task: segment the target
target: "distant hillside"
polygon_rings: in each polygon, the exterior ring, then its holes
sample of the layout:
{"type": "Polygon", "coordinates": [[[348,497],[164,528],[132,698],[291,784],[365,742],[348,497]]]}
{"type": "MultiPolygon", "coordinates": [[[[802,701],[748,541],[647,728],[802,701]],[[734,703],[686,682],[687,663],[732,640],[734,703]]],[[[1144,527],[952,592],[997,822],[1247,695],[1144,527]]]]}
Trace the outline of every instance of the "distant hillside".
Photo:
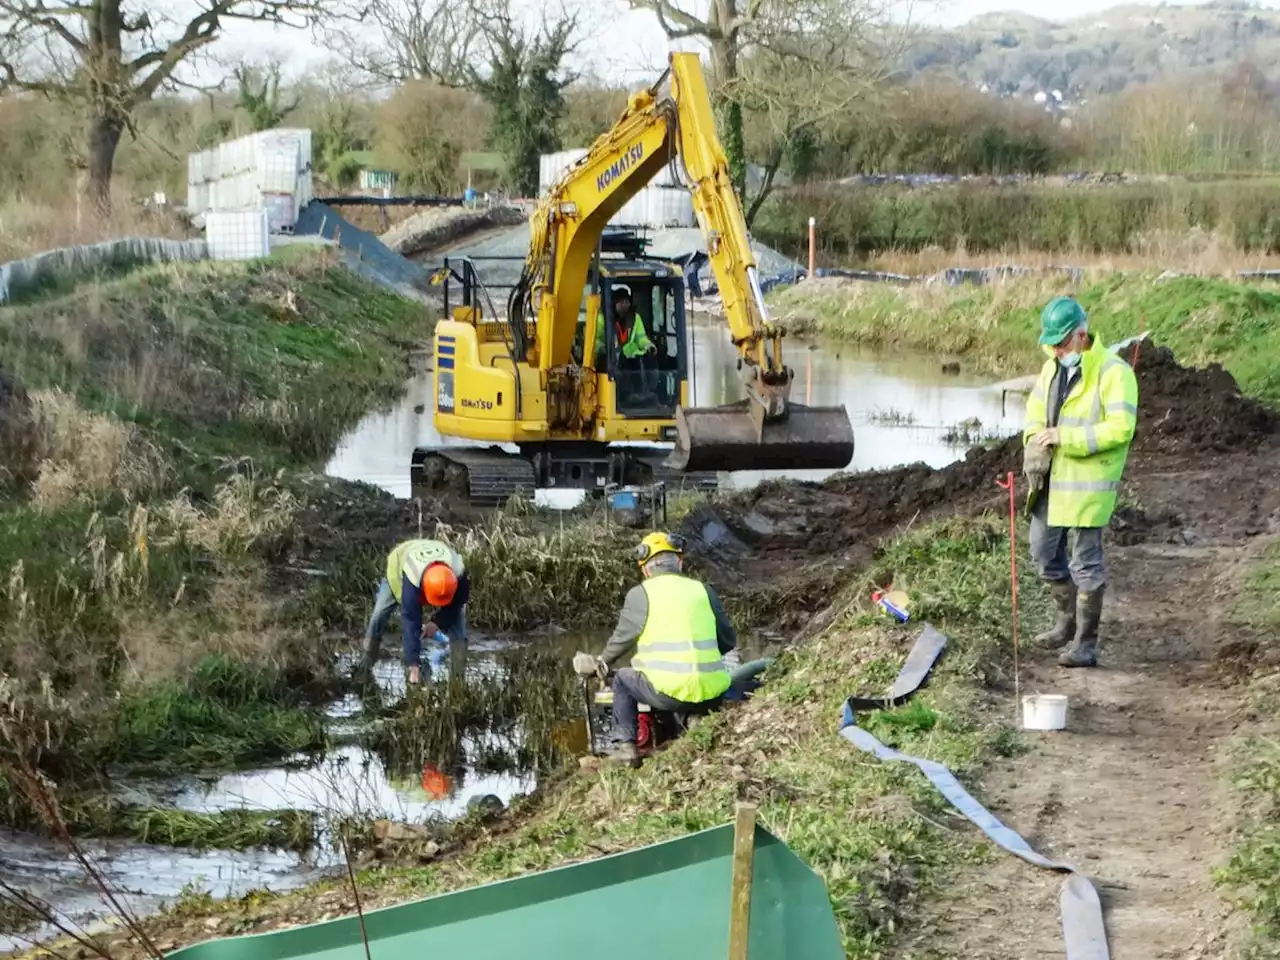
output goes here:
{"type": "Polygon", "coordinates": [[[1068,102],[1176,75],[1194,72],[1228,73],[1250,60],[1273,78],[1280,73],[1280,10],[1265,9],[1248,2],[1220,2],[1201,5],[1119,6],[1096,15],[1061,22],[1018,13],[985,14],[956,29],[927,32],[910,47],[904,65],[911,73],[956,79],[1004,95],[1059,91],[1068,102]]]}

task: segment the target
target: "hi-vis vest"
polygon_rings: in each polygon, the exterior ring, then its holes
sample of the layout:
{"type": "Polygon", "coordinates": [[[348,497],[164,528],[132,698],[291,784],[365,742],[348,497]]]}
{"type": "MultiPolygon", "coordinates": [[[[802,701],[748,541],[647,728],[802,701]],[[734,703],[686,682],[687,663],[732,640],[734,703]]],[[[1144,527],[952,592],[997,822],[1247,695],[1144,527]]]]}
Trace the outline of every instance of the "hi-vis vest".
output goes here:
{"type": "MultiPolygon", "coordinates": [[[[613,324],[617,334],[621,352],[624,358],[631,359],[643,355],[650,344],[640,316],[637,311],[633,316],[633,321],[629,333],[616,319],[613,324]]],[[[598,349],[604,350],[604,340],[605,318],[603,313],[598,313],[597,320],[596,342],[598,349]]]]}
{"type": "Polygon", "coordinates": [[[686,703],[699,703],[719,697],[728,690],[732,679],[718,649],[715,616],[705,586],[694,579],[676,573],[665,573],[642,581],[649,611],[630,665],[642,673],[659,693],[686,703]]]}
{"type": "Polygon", "coordinates": [[[1136,428],[1138,395],[1136,376],[1130,366],[1104,346],[1101,335],[1095,332],[1092,347],[1081,357],[1080,370],[1060,408],[1055,425],[1047,423],[1050,391],[1059,389],[1054,380],[1058,365],[1052,356],[1044,366],[1028,399],[1023,439],[1025,445],[1035,433],[1053,425],[1058,426],[1060,443],[1055,449],[1050,473],[1047,523],[1054,527],[1101,527],[1107,525],[1114,510],[1130,444],[1136,428]]]}
{"type": "Polygon", "coordinates": [[[388,556],[386,576],[396,601],[401,603],[401,574],[406,575],[415,586],[420,586],[424,572],[432,563],[441,562],[449,564],[455,575],[460,578],[466,572],[462,558],[448,545],[436,540],[421,539],[403,542],[394,548],[388,556]]]}

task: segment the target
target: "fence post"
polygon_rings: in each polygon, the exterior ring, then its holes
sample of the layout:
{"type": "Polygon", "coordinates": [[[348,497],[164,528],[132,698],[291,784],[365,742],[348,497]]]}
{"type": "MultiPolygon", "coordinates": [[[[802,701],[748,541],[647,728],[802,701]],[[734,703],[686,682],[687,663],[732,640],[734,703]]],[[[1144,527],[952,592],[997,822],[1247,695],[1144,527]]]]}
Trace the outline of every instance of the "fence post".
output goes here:
{"type": "Polygon", "coordinates": [[[808,242],[808,276],[810,279],[814,278],[816,261],[816,217],[810,217],[808,224],[809,229],[808,242]]]}

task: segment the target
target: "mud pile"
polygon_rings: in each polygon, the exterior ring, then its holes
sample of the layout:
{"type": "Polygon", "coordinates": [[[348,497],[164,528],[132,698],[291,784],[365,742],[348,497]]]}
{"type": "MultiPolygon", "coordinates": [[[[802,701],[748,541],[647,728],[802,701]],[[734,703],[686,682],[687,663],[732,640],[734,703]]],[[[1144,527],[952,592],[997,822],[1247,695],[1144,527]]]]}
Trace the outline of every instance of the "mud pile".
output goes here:
{"type": "Polygon", "coordinates": [[[1139,420],[1133,447],[1141,452],[1187,454],[1209,452],[1225,452],[1254,448],[1263,439],[1276,432],[1277,417],[1258,401],[1242,395],[1234,378],[1218,364],[1196,369],[1180,366],[1168,348],[1148,342],[1128,348],[1121,356],[1135,365],[1139,384],[1139,420]]]}

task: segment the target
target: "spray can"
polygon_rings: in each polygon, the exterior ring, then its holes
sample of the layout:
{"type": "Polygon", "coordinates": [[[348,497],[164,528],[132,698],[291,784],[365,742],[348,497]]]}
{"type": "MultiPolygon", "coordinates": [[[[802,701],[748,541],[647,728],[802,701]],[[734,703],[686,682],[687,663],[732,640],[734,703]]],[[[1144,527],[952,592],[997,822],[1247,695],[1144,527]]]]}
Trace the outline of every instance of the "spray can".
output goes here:
{"type": "Polygon", "coordinates": [[[872,601],[888,614],[899,622],[908,622],[909,614],[906,609],[907,598],[905,593],[898,591],[887,592],[878,590],[872,594],[872,601]]]}

